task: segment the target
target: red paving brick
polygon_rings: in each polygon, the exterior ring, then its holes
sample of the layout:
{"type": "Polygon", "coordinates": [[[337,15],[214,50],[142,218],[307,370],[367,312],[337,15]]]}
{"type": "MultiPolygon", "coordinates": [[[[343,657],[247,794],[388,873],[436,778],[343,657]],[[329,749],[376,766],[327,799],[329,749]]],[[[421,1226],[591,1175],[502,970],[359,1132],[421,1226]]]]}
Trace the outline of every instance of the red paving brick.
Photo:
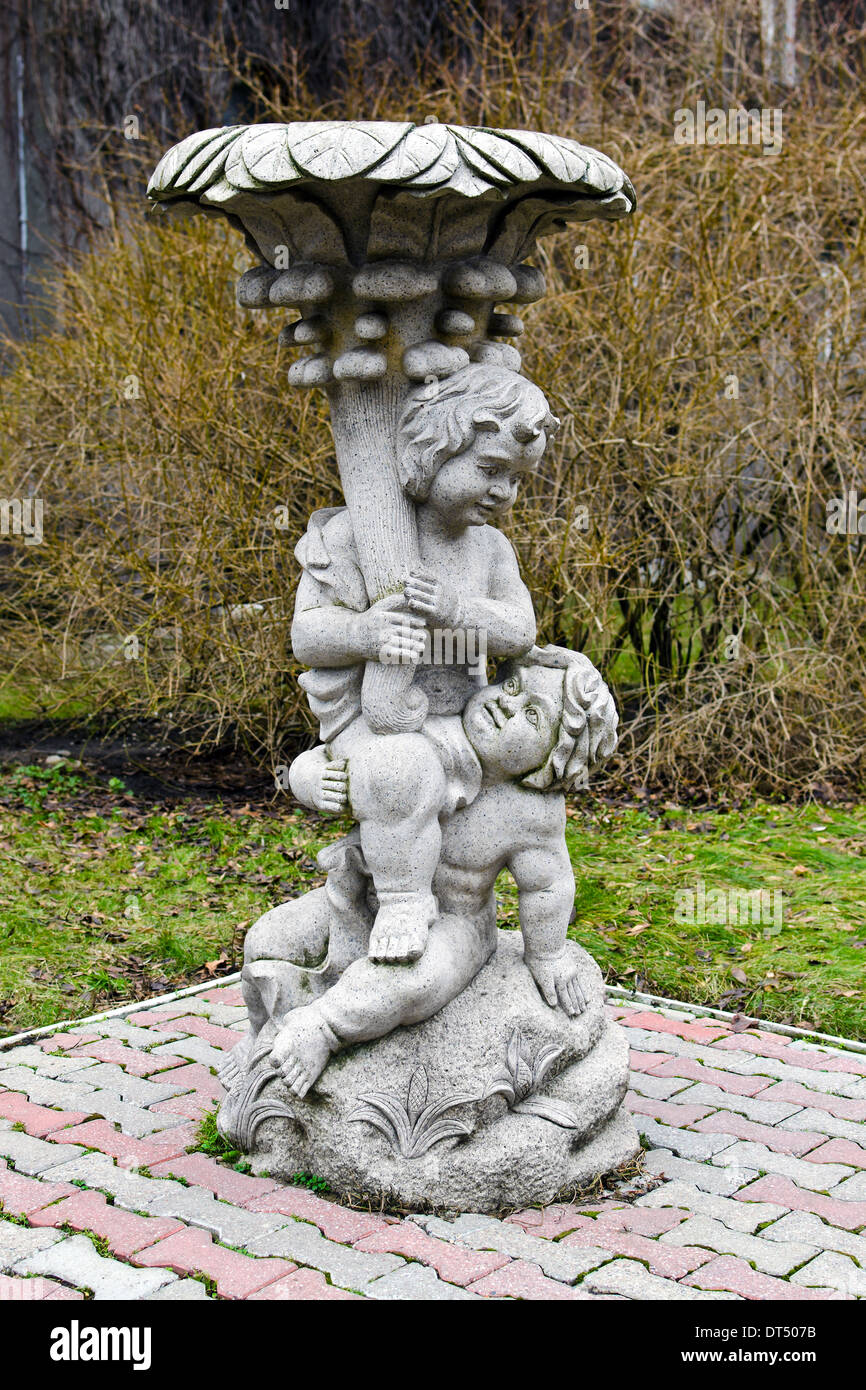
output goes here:
{"type": "Polygon", "coordinates": [[[62,1128],[78,1124],[86,1118],[88,1112],[73,1112],[43,1107],[29,1102],[23,1094],[12,1092],[1,1092],[0,1097],[0,1115],[16,1123],[21,1123],[28,1134],[38,1137],[42,1137],[62,1128]]]}
{"type": "Polygon", "coordinates": [[[646,1012],[630,1015],[621,1020],[621,1026],[641,1028],[651,1032],[674,1035],[696,1043],[712,1043],[729,1032],[727,1025],[712,1023],[691,1023],[680,1020],[670,1019],[658,1014],[646,1012]]]}
{"type": "Polygon", "coordinates": [[[222,1003],[228,1006],[240,1006],[244,1004],[242,989],[238,985],[221,988],[218,987],[200,994],[198,997],[208,1002],[222,1003]]]}
{"type": "Polygon", "coordinates": [[[308,1268],[303,1268],[276,1281],[248,1296],[248,1301],[304,1300],[319,1301],[350,1300],[361,1301],[360,1295],[329,1285],[324,1274],[308,1268]]]}
{"type": "Polygon", "coordinates": [[[77,1231],[90,1231],[108,1241],[112,1254],[120,1259],[128,1259],[137,1251],[153,1245],[164,1238],[185,1229],[184,1224],[173,1218],[155,1218],[139,1216],[109,1204],[101,1193],[77,1190],[73,1196],[29,1215],[30,1225],[53,1227],[69,1226],[77,1231]]]}
{"type": "Polygon", "coordinates": [[[599,1229],[596,1222],[591,1222],[592,1229],[580,1229],[564,1237],[560,1243],[564,1246],[575,1246],[581,1248],[595,1247],[646,1262],[651,1273],[667,1278],[679,1279],[711,1258],[712,1252],[702,1248],[687,1246],[666,1246],[644,1236],[610,1229],[599,1229]]]}
{"type": "Polygon", "coordinates": [[[642,1073],[652,1071],[664,1063],[676,1060],[671,1054],[663,1052],[641,1052],[631,1048],[629,1058],[630,1070],[642,1073]]]}
{"type": "Polygon", "coordinates": [[[371,1235],[355,1242],[355,1248],[369,1252],[397,1254],[434,1267],[445,1282],[463,1286],[491,1273],[509,1262],[509,1257],[505,1255],[464,1250],[456,1246],[429,1236],[411,1223],[391,1225],[386,1231],[371,1235]]]}
{"type": "Polygon", "coordinates": [[[746,1261],[730,1256],[718,1256],[699,1270],[683,1279],[682,1283],[703,1289],[734,1292],[749,1300],[788,1301],[810,1300],[825,1301],[830,1297],[841,1298],[840,1294],[830,1295],[820,1290],[808,1289],[754,1270],[746,1261]]]}
{"type": "Polygon", "coordinates": [[[734,1194],[736,1199],[743,1202],[754,1201],[774,1203],[798,1211],[810,1212],[818,1215],[834,1226],[851,1231],[859,1231],[866,1226],[866,1201],[861,1202],[842,1200],[800,1188],[789,1178],[773,1175],[767,1175],[734,1194]]]}
{"type": "Polygon", "coordinates": [[[513,1214],[505,1219],[507,1223],[517,1224],[533,1235],[545,1238],[556,1239],[576,1229],[583,1227],[587,1212],[621,1210],[624,1204],[602,1198],[598,1202],[580,1206],[572,1204],[555,1204],[543,1209],[529,1209],[513,1214]]]}
{"type": "Polygon", "coordinates": [[[603,1243],[601,1232],[620,1230],[650,1237],[662,1234],[678,1225],[692,1214],[687,1210],[675,1208],[663,1208],[653,1209],[647,1208],[627,1207],[617,1211],[602,1212],[591,1224],[599,1234],[599,1243],[603,1243]]]}
{"type": "Polygon", "coordinates": [[[866,1149],[849,1140],[836,1138],[823,1143],[821,1147],[803,1155],[809,1162],[820,1163],[824,1162],[845,1164],[859,1168],[866,1168],[866,1149]]]}
{"type": "Polygon", "coordinates": [[[725,1110],[716,1113],[694,1125],[695,1129],[702,1132],[732,1134],[741,1139],[761,1143],[777,1153],[804,1156],[826,1140],[826,1135],[814,1132],[788,1130],[751,1121],[731,1111],[725,1110]]]}
{"type": "Polygon", "coordinates": [[[390,1229],[391,1224],[378,1215],[355,1211],[334,1202],[327,1201],[301,1188],[280,1187],[271,1193],[247,1202],[246,1206],[250,1211],[279,1213],[311,1222],[317,1226],[328,1239],[343,1243],[352,1243],[370,1235],[390,1229]]]}
{"type": "Polygon", "coordinates": [[[123,1044],[119,1039],[103,1038],[85,1044],[76,1048],[73,1054],[91,1057],[104,1062],[116,1064],[131,1075],[145,1078],[178,1066],[186,1065],[188,1059],[164,1054],[157,1056],[123,1044]]]}
{"type": "Polygon", "coordinates": [[[781,1101],[821,1110],[840,1118],[856,1121],[866,1120],[866,1100],[859,1100],[828,1094],[791,1082],[778,1082],[761,1093],[761,1100],[781,1101]]]}
{"type": "Polygon", "coordinates": [[[243,1206],[267,1193],[277,1190],[280,1185],[274,1180],[254,1177],[240,1173],[202,1153],[193,1153],[165,1160],[151,1168],[154,1177],[167,1177],[172,1175],[182,1178],[195,1185],[206,1188],[222,1200],[243,1206]]]}
{"type": "Polygon", "coordinates": [[[149,1108],[153,1111],[181,1116],[199,1124],[203,1116],[211,1111],[213,1106],[213,1101],[205,1098],[194,1092],[186,1094],[155,1103],[149,1108]]]}
{"type": "Polygon", "coordinates": [[[38,1180],[0,1166],[0,1204],[7,1215],[27,1216],[62,1198],[75,1194],[79,1189],[69,1184],[38,1180]]]}
{"type": "Polygon", "coordinates": [[[33,1301],[79,1301],[84,1299],[84,1294],[50,1279],[40,1277],[34,1278],[19,1277],[0,1274],[0,1301],[28,1302],[33,1301]]]}
{"type": "Polygon", "coordinates": [[[180,1125],[164,1131],[146,1139],[140,1139],[117,1130],[108,1120],[98,1119],[56,1132],[52,1137],[54,1142],[60,1143],[79,1144],[111,1156],[123,1162],[132,1162],[136,1167],[149,1166],[166,1158],[183,1154],[197,1139],[196,1125],[180,1125]]]}
{"type": "Polygon", "coordinates": [[[58,1033],[37,1041],[36,1045],[40,1047],[45,1053],[64,1052],[75,1048],[80,1044],[98,1039],[99,1033],[58,1033]]]}
{"type": "MultiPolygon", "coordinates": [[[[742,1076],[734,1073],[703,1065],[691,1058],[670,1057],[665,1059],[659,1066],[652,1069],[653,1076],[676,1077],[713,1085],[734,1094],[752,1096],[763,1090],[771,1083],[771,1079],[765,1076],[742,1076]]],[[[659,1054],[645,1054],[652,1056],[659,1054]]]]}
{"type": "Polygon", "coordinates": [[[213,1024],[198,1015],[188,1015],[174,1019],[171,1024],[172,1030],[183,1031],[188,1034],[200,1037],[211,1046],[221,1049],[230,1050],[240,1042],[243,1035],[236,1031],[213,1024]]]}
{"type": "Polygon", "coordinates": [[[626,1106],[632,1113],[640,1113],[677,1127],[690,1127],[712,1112],[712,1107],[685,1103],[677,1105],[675,1101],[665,1101],[642,1096],[634,1092],[628,1092],[626,1099],[626,1106]]]}
{"type": "Polygon", "coordinates": [[[190,1063],[185,1066],[172,1069],[170,1080],[172,1085],[186,1087],[200,1097],[210,1101],[216,1100],[221,1101],[225,1095],[225,1091],[217,1079],[206,1067],[199,1063],[190,1063]]]}
{"type": "Polygon", "coordinates": [[[163,1005],[158,1008],[148,1009],[125,1015],[125,1021],[136,1026],[149,1028],[159,1029],[160,1025],[186,1014],[189,1007],[188,1002],[182,1000],[173,1005],[163,1005]]]}
{"type": "Polygon", "coordinates": [[[293,1263],[280,1259],[251,1257],[215,1243],[209,1233],[191,1227],[133,1255],[131,1263],[146,1267],[170,1268],[179,1274],[203,1273],[214,1280],[221,1296],[234,1299],[243,1298],[297,1269],[293,1263]]]}
{"type": "Polygon", "coordinates": [[[494,1272],[470,1285],[470,1291],[488,1297],[510,1298],[531,1301],[595,1301],[590,1294],[545,1276],[537,1265],[522,1260],[513,1260],[494,1272]]]}

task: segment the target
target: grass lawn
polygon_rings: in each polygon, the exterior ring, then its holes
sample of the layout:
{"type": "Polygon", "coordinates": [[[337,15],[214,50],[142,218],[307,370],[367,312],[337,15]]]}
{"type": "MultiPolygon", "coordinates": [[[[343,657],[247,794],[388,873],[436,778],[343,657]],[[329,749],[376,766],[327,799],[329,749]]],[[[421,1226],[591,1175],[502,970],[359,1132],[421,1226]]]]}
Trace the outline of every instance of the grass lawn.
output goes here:
{"type": "MultiPolygon", "coordinates": [[[[74,1017],[226,973],[239,965],[244,930],[262,911],[320,881],[315,853],[347,827],[293,810],[284,794],[271,805],[239,805],[194,799],[164,805],[134,797],[119,780],[67,769],[36,766],[0,771],[0,1034],[74,1017]]],[[[698,810],[654,803],[609,804],[587,797],[569,811],[568,838],[577,880],[576,912],[571,935],[593,953],[611,983],[866,1040],[863,968],[866,961],[866,806],[835,808],[757,803],[740,810],[698,810]],[[765,921],[742,920],[726,895],[737,888],[784,895],[765,904],[765,921]],[[705,894],[704,920],[684,921],[685,892],[705,894]]],[[[502,925],[517,926],[517,901],[510,879],[501,878],[502,925]]]]}

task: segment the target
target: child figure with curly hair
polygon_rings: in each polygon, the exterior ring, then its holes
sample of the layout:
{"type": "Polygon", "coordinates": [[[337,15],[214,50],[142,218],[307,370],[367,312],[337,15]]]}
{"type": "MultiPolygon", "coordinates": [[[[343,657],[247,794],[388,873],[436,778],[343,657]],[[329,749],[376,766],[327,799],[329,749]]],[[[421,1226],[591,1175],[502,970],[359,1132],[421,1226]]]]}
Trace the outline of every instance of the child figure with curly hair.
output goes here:
{"type": "Polygon", "coordinates": [[[524,377],[499,366],[475,363],[434,386],[417,387],[410,395],[398,427],[397,454],[402,486],[415,503],[421,568],[405,578],[402,592],[369,605],[347,509],[316,512],[296,552],[303,571],[297,595],[291,640],[296,658],[311,668],[300,680],[320,725],[322,748],[300,756],[292,765],[289,782],[298,799],[328,812],[348,806],[359,821],[362,846],[380,904],[368,946],[371,960],[395,963],[418,960],[438,910],[431,886],[441,851],[440,815],[459,808],[478,788],[481,773],[447,773],[421,734],[376,734],[361,712],[361,685],[366,661],[410,662],[416,665],[415,682],[428,698],[428,721],[457,715],[487,681],[484,657],[516,657],[530,650],[535,639],[534,611],[510,542],[492,523],[513,506],[522,477],[536,469],[557,422],[542,392],[524,377]],[[431,632],[456,637],[457,660],[446,665],[425,663],[431,632]],[[429,768],[430,779],[416,778],[414,801],[399,792],[407,768],[429,768]]]}

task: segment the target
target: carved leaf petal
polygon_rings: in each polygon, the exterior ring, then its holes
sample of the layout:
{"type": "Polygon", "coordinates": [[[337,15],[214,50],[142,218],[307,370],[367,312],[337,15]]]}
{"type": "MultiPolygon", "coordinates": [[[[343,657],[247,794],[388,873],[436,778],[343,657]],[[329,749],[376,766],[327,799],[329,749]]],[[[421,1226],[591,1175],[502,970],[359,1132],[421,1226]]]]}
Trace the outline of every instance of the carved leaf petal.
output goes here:
{"type": "Polygon", "coordinates": [[[420,1156],[435,1144],[446,1138],[458,1136],[468,1136],[472,1131],[472,1125],[465,1121],[454,1118],[441,1120],[436,1124],[415,1136],[410,1149],[406,1156],[411,1158],[420,1156]]]}
{"type": "Polygon", "coordinates": [[[337,123],[319,122],[309,124],[303,132],[298,132],[297,127],[291,127],[291,153],[294,160],[304,172],[314,177],[332,180],[359,176],[368,172],[388,155],[412,128],[409,123],[385,122],[365,122],[337,123]]]}
{"type": "Polygon", "coordinates": [[[407,1100],[407,1112],[410,1125],[414,1126],[426,1103],[429,1085],[426,1071],[424,1067],[420,1066],[413,1073],[409,1084],[407,1100]]]}
{"type": "Polygon", "coordinates": [[[533,1083],[532,1070],[522,1056],[518,1060],[517,1074],[515,1080],[515,1088],[518,1098],[521,1099],[528,1095],[532,1089],[533,1083]]]}
{"type": "Polygon", "coordinates": [[[516,1097],[512,1081],[510,1077],[495,1077],[488,1085],[482,1095],[482,1099],[486,1099],[495,1095],[501,1095],[505,1097],[509,1107],[513,1107],[516,1097]]]}
{"type": "Polygon", "coordinates": [[[554,1044],[550,1044],[541,1049],[536,1058],[533,1066],[532,1089],[536,1089],[540,1086],[555,1062],[565,1051],[565,1047],[558,1047],[554,1044]]]}
{"type": "Polygon", "coordinates": [[[482,129],[473,129],[461,137],[475,154],[483,156],[486,165],[497,172],[503,182],[533,182],[539,178],[542,172],[538,161],[534,159],[515,141],[505,138],[498,132],[482,129]]]}
{"type": "Polygon", "coordinates": [[[574,1111],[567,1105],[551,1098],[531,1094],[512,1108],[518,1113],[529,1114],[549,1121],[563,1128],[577,1128],[579,1124],[578,1118],[574,1111]]]}
{"type": "Polygon", "coordinates": [[[413,184],[419,176],[429,170],[443,155],[449,142],[454,143],[447,126],[435,124],[413,127],[375,170],[375,177],[383,182],[413,184]]]}
{"type": "Polygon", "coordinates": [[[252,1145],[257,1130],[266,1119],[273,1118],[284,1118],[295,1121],[296,1117],[290,1108],[276,1101],[266,1100],[257,1103],[251,1107],[246,1117],[245,1132],[245,1142],[239,1146],[243,1149],[249,1149],[252,1145]]]}
{"type": "Polygon", "coordinates": [[[419,1127],[426,1127],[432,1123],[449,1110],[458,1106],[477,1101],[478,1097],[470,1093],[455,1093],[426,1107],[418,1121],[419,1127]]]}
{"type": "MultiPolygon", "coordinates": [[[[563,137],[552,137],[540,132],[512,130],[505,130],[500,133],[502,138],[529,154],[541,165],[542,170],[556,180],[566,183],[575,183],[587,180],[589,163],[589,151],[575,142],[563,137]]],[[[610,191],[605,187],[604,192],[610,191]]]]}
{"type": "MultiPolygon", "coordinates": [[[[176,189],[179,193],[186,185],[184,173],[198,154],[211,149],[213,142],[226,133],[231,127],[213,128],[191,135],[168,150],[159,162],[149,182],[148,192],[151,196],[157,193],[165,194],[176,189]]],[[[241,135],[243,128],[235,128],[235,138],[241,135]]]]}
{"type": "Polygon", "coordinates": [[[374,1093],[360,1098],[363,1104],[350,1114],[349,1120],[364,1119],[373,1124],[389,1137],[402,1154],[406,1154],[411,1142],[411,1132],[406,1112],[401,1103],[385,1093],[374,1093]],[[361,1113],[367,1111],[371,1113],[361,1113]]]}
{"type": "Polygon", "coordinates": [[[519,1029],[515,1029],[512,1033],[507,1048],[506,1059],[506,1063],[508,1070],[512,1077],[516,1080],[520,1053],[522,1041],[522,1035],[519,1029]]]}

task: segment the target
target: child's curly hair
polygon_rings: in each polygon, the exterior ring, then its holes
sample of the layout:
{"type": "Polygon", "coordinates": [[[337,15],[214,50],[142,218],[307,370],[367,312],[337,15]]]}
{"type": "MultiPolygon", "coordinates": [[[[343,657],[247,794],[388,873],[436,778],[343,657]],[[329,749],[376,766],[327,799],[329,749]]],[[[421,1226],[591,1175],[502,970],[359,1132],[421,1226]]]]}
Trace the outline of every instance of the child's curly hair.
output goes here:
{"type": "Polygon", "coordinates": [[[463,367],[442,381],[417,387],[411,392],[398,425],[397,450],[401,485],[412,498],[423,501],[427,496],[433,479],[443,463],[470,447],[479,432],[508,429],[530,456],[540,457],[547,442],[560,423],[552,413],[544,393],[528,379],[504,367],[484,362],[463,367]]]}
{"type": "Polygon", "coordinates": [[[585,655],[552,644],[542,648],[534,647],[524,656],[509,661],[502,674],[516,668],[538,666],[563,670],[562,712],[557,740],[543,765],[522,779],[521,784],[537,790],[569,792],[581,783],[584,774],[610,756],[617,745],[618,713],[612,696],[600,674],[585,655]]]}

